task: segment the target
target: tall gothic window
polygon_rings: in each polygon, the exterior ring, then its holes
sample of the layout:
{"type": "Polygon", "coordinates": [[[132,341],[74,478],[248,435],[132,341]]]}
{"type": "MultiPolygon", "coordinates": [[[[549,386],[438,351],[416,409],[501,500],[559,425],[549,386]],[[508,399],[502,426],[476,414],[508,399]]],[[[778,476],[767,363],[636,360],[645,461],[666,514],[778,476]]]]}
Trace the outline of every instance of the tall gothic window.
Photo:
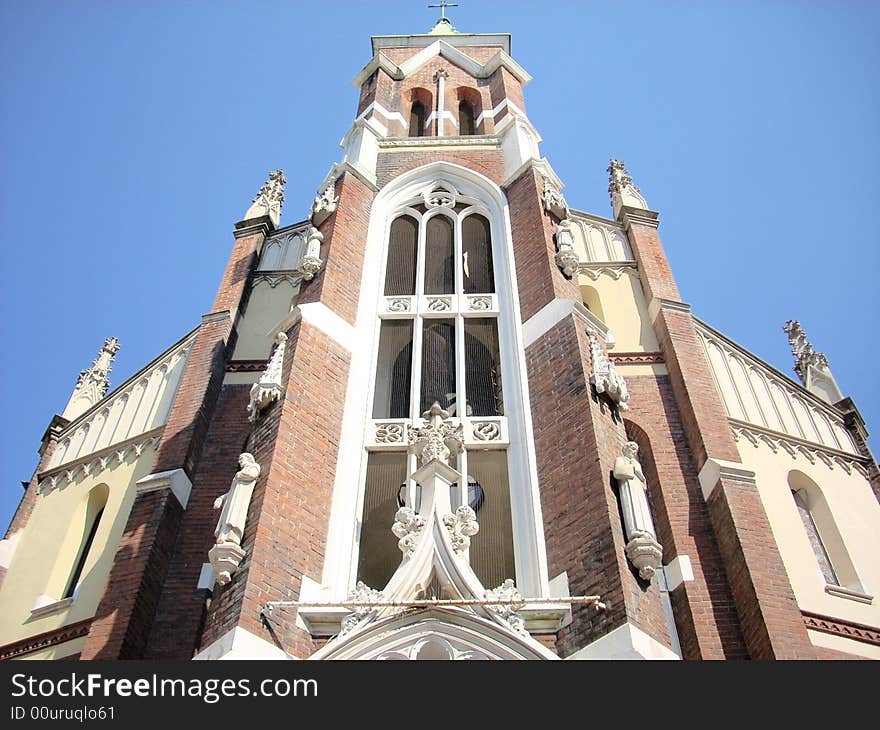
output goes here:
{"type": "Polygon", "coordinates": [[[368,456],[357,578],[381,589],[400,562],[400,554],[390,530],[396,508],[418,489],[407,481],[416,468],[415,457],[407,452],[405,433],[435,401],[462,423],[466,443],[454,466],[468,479],[467,497],[457,484],[451,497],[460,504],[465,498],[476,511],[481,530],[472,540],[471,565],[486,586],[496,586],[515,575],[507,459],[507,434],[498,323],[499,312],[493,264],[491,226],[485,210],[478,204],[438,185],[398,211],[390,226],[380,305],[379,337],[368,442],[368,456]]]}

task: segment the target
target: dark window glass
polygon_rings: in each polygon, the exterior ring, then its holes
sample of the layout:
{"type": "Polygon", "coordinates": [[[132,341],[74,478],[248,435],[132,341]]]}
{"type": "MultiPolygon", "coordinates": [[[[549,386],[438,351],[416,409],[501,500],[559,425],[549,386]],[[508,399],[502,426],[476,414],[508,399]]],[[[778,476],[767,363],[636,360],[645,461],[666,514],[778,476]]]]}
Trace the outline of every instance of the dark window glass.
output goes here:
{"type": "Polygon", "coordinates": [[[426,228],[425,260],[425,286],[424,290],[426,294],[450,294],[454,292],[454,258],[453,225],[451,220],[444,215],[436,215],[428,221],[426,228]]]}
{"type": "Polygon", "coordinates": [[[454,412],[456,393],[455,338],[455,320],[426,320],[424,325],[422,351],[421,391],[420,413],[427,411],[436,400],[444,409],[454,412]]]}
{"type": "Polygon", "coordinates": [[[461,100],[459,104],[459,131],[460,135],[474,135],[476,132],[476,128],[474,110],[473,106],[466,100],[461,100]]]}
{"type": "Polygon", "coordinates": [[[400,562],[401,556],[396,539],[390,530],[398,506],[397,499],[401,484],[405,482],[407,475],[407,458],[404,452],[369,453],[365,488],[363,520],[361,528],[358,567],[358,580],[364,581],[367,585],[382,588],[387,584],[400,562]]]}
{"type": "Polygon", "coordinates": [[[413,295],[415,290],[416,253],[418,232],[418,222],[407,215],[396,219],[391,226],[389,248],[384,291],[386,296],[403,295],[413,295]]]}
{"type": "Polygon", "coordinates": [[[421,101],[415,101],[412,106],[411,111],[409,137],[419,137],[425,135],[426,110],[421,101]]]}
{"type": "Polygon", "coordinates": [[[464,325],[465,347],[467,412],[467,416],[499,416],[504,414],[502,395],[500,360],[496,319],[490,318],[467,318],[464,325]]]}
{"type": "Polygon", "coordinates": [[[70,579],[67,587],[62,598],[67,598],[72,597],[77,584],[80,579],[100,522],[104,510],[103,506],[95,516],[85,541],[81,548],[75,567],[70,579]]]}
{"type": "Polygon", "coordinates": [[[462,223],[463,293],[495,293],[494,278],[489,220],[479,215],[469,215],[462,223]]]}
{"type": "Polygon", "coordinates": [[[407,418],[411,415],[409,411],[412,364],[412,340],[413,326],[411,320],[384,320],[381,325],[372,417],[376,419],[387,418],[407,418]]]}

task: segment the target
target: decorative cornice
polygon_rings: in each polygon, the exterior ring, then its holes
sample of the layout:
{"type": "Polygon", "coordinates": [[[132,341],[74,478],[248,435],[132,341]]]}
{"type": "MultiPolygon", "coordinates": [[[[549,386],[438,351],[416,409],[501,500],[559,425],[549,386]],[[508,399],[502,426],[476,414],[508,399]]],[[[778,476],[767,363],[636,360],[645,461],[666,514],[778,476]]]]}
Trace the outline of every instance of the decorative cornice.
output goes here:
{"type": "Polygon", "coordinates": [[[378,141],[379,151],[396,151],[400,148],[443,147],[477,147],[481,146],[500,147],[502,139],[496,135],[472,135],[463,137],[406,137],[382,139],[378,141]]]}
{"type": "Polygon", "coordinates": [[[303,279],[303,273],[299,270],[277,270],[275,271],[268,270],[264,271],[259,271],[255,272],[251,280],[251,288],[260,283],[265,282],[269,283],[270,287],[274,288],[283,281],[289,282],[293,286],[300,284],[303,279]]]}
{"type": "Polygon", "coordinates": [[[12,659],[37,651],[45,649],[76,639],[86,636],[89,632],[93,618],[88,618],[78,622],[0,646],[0,661],[12,659]]]}
{"type": "Polygon", "coordinates": [[[618,352],[608,354],[609,359],[616,365],[661,364],[665,362],[662,352],[618,352]]]}
{"type": "Polygon", "coordinates": [[[587,275],[591,280],[595,281],[603,275],[610,276],[613,280],[618,280],[625,274],[637,277],[639,274],[636,262],[589,262],[587,263],[581,262],[578,267],[578,272],[587,275]]]}
{"type": "Polygon", "coordinates": [[[830,617],[805,611],[801,611],[805,626],[808,629],[843,637],[880,647],[880,628],[870,626],[837,618],[830,617]]]}
{"type": "Polygon", "coordinates": [[[44,494],[64,483],[70,483],[80,476],[96,476],[105,470],[114,462],[122,464],[131,452],[140,457],[144,450],[157,445],[160,439],[164,426],[157,428],[124,441],[117,443],[95,452],[42,473],[37,476],[39,483],[39,491],[44,494]]]}
{"type": "Polygon", "coordinates": [[[265,369],[269,359],[264,359],[262,360],[240,360],[228,362],[225,367],[225,372],[231,373],[234,372],[261,372],[265,369]]]}
{"type": "Polygon", "coordinates": [[[734,440],[738,441],[744,439],[757,448],[764,442],[775,454],[782,450],[787,452],[793,459],[802,454],[812,465],[821,460],[830,470],[839,465],[848,475],[854,469],[864,476],[867,476],[867,470],[870,465],[870,459],[775,431],[735,419],[728,419],[734,440]]]}

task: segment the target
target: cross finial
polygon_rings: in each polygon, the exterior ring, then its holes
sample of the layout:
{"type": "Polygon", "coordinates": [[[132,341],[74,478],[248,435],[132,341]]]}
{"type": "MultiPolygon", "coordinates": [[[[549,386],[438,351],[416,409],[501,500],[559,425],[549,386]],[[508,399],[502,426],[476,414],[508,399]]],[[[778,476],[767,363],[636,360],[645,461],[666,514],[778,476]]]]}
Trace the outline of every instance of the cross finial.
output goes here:
{"type": "Polygon", "coordinates": [[[441,0],[440,4],[433,4],[426,6],[429,8],[441,8],[441,18],[446,19],[445,11],[447,7],[458,7],[458,3],[447,3],[446,0],[441,0]]]}

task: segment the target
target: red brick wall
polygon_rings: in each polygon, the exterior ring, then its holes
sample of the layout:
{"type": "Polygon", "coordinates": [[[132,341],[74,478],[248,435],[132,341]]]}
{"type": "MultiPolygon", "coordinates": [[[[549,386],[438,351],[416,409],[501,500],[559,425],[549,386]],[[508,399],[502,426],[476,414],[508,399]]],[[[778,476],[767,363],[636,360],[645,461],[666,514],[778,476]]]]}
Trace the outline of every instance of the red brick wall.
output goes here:
{"type": "Polygon", "coordinates": [[[384,152],[379,155],[377,166],[377,178],[379,185],[383,186],[405,172],[441,160],[466,167],[484,175],[497,184],[503,183],[504,163],[500,148],[492,150],[444,149],[441,155],[436,150],[420,151],[384,152]]]}
{"type": "Polygon", "coordinates": [[[589,606],[573,607],[573,623],[556,634],[559,656],[567,656],[629,620],[665,646],[671,646],[655,579],[649,584],[639,579],[624,555],[625,542],[611,469],[625,439],[623,425],[606,400],[595,396],[589,383],[589,346],[582,322],[572,317],[564,319],[527,348],[526,357],[549,572],[551,576],[567,570],[571,595],[600,595],[608,609],[600,612],[589,606]]]}
{"type": "Polygon", "coordinates": [[[145,657],[151,659],[190,659],[198,647],[208,591],[196,588],[202,565],[208,561],[208,552],[214,543],[214,532],[219,514],[213,507],[214,500],[228,491],[234,475],[238,470],[238,457],[246,448],[252,425],[247,419],[250,385],[225,385],[220,395],[207,436],[202,458],[193,479],[193,487],[178,537],[168,575],[164,583],[145,657]]]}
{"type": "Polygon", "coordinates": [[[624,416],[628,438],[640,444],[640,459],[649,487],[649,496],[658,539],[664,548],[664,561],[668,563],[678,555],[688,555],[693,566],[694,580],[683,583],[670,594],[684,659],[748,658],[735,607],[697,476],[697,471],[677,408],[668,376],[625,376],[630,396],[630,409],[624,416]]]}
{"type": "Polygon", "coordinates": [[[262,416],[254,435],[254,454],[262,470],[254,492],[242,545],[248,554],[230,584],[215,593],[205,624],[202,646],[207,646],[237,625],[273,643],[277,637],[286,651],[301,658],[310,655],[316,648],[309,635],[294,626],[295,612],[281,609],[274,612],[272,619],[273,636],[260,621],[259,608],[270,600],[289,600],[298,598],[303,574],[319,581],[322,570],[350,357],[346,350],[311,325],[302,322],[290,330],[285,368],[286,394],[282,403],[262,416]]]}

